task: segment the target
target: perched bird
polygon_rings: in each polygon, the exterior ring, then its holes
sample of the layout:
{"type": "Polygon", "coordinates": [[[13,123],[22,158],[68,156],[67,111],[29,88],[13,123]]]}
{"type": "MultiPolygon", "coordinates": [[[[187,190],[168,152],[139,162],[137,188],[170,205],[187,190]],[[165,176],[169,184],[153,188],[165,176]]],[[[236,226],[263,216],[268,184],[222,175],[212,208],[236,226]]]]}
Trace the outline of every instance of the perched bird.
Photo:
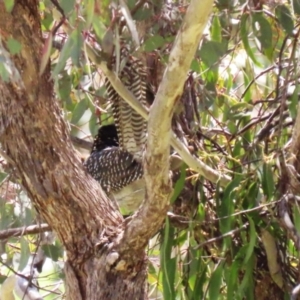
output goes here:
{"type": "MultiPolygon", "coordinates": [[[[96,180],[98,181],[109,197],[113,197],[118,203],[122,213],[127,214],[137,210],[137,209],[145,198],[145,182],[143,176],[143,170],[142,163],[136,160],[131,153],[119,147],[119,142],[117,132],[115,125],[107,125],[99,128],[98,133],[95,137],[92,150],[90,155],[84,164],[88,173],[96,180]]],[[[182,161],[178,156],[172,155],[170,159],[171,170],[177,170],[180,168],[182,161]]]]}
{"type": "MultiPolygon", "coordinates": [[[[115,198],[123,212],[128,213],[137,209],[145,197],[145,182],[143,177],[142,156],[147,137],[147,121],[126,103],[118,94],[113,87],[107,78],[105,83],[108,100],[111,105],[115,125],[102,126],[99,130],[98,134],[95,138],[92,151],[90,156],[85,163],[88,172],[99,182],[102,187],[110,196],[115,198]]],[[[131,55],[126,47],[121,47],[119,65],[115,55],[112,59],[110,67],[118,74],[119,78],[122,82],[144,107],[149,107],[152,103],[154,99],[154,95],[149,87],[147,83],[147,73],[142,61],[131,55]]]]}
{"type": "MultiPolygon", "coordinates": [[[[142,155],[147,137],[147,121],[130,107],[118,94],[106,78],[105,84],[108,100],[111,106],[115,125],[102,126],[99,130],[98,134],[95,138],[93,148],[90,156],[85,163],[87,170],[100,184],[105,191],[118,202],[122,212],[127,213],[136,210],[144,199],[145,191],[145,183],[143,178],[142,155]]],[[[147,73],[142,61],[129,54],[129,50],[125,47],[121,47],[120,54],[113,56],[110,64],[110,68],[115,71],[122,82],[133,94],[143,106],[147,106],[147,73]]]]}
{"type": "MultiPolygon", "coordinates": [[[[106,79],[105,83],[108,99],[111,105],[120,145],[121,148],[126,150],[133,155],[133,157],[139,161],[142,159],[142,154],[147,137],[147,121],[130,107],[118,94],[107,79],[106,79]]],[[[149,106],[147,79],[147,72],[141,60],[129,54],[129,50],[125,47],[121,47],[119,65],[117,62],[116,56],[113,56],[111,63],[110,68],[117,72],[120,80],[144,107],[149,106]]]]}
{"type": "Polygon", "coordinates": [[[97,180],[108,195],[114,197],[117,202],[124,213],[128,213],[137,209],[141,203],[144,197],[144,189],[143,170],[141,162],[137,161],[131,153],[119,146],[119,141],[116,126],[114,125],[101,126],[95,138],[92,150],[90,155],[84,164],[89,174],[96,180],[97,180]]]}
{"type": "MultiPolygon", "coordinates": [[[[145,191],[145,185],[143,177],[142,156],[147,137],[147,121],[130,107],[118,94],[106,78],[105,84],[108,100],[111,106],[115,125],[102,126],[99,130],[94,142],[90,157],[86,160],[85,165],[88,172],[99,182],[102,187],[110,196],[115,198],[123,212],[127,213],[136,210],[144,199],[145,191]]],[[[133,94],[143,106],[147,106],[147,73],[142,61],[130,55],[127,47],[121,47],[120,54],[113,56],[109,67],[116,72],[122,82],[133,94]],[[119,57],[119,64],[117,61],[117,57],[119,57]]]]}

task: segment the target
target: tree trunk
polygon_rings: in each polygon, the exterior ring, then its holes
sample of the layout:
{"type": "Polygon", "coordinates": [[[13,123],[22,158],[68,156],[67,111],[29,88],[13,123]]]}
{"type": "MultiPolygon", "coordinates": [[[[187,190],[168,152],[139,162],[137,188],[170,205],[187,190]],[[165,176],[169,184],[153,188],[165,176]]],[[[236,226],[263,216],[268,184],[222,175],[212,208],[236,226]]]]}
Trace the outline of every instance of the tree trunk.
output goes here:
{"type": "Polygon", "coordinates": [[[43,76],[39,76],[40,59],[43,43],[41,34],[37,0],[27,1],[16,1],[11,13],[6,12],[3,1],[0,5],[0,26],[2,41],[0,52],[5,61],[5,66],[10,75],[9,82],[0,81],[0,108],[1,140],[2,148],[11,163],[16,169],[16,173],[38,212],[57,234],[66,248],[68,260],[66,268],[67,299],[145,299],[146,268],[147,264],[144,252],[134,253],[127,253],[126,257],[134,255],[135,259],[123,261],[113,248],[116,244],[116,239],[123,230],[123,218],[95,181],[87,175],[71,143],[68,130],[61,115],[61,111],[53,96],[53,84],[50,78],[50,68],[47,69],[43,76]],[[13,55],[9,54],[6,45],[8,38],[16,39],[22,46],[20,53],[13,55]]]}

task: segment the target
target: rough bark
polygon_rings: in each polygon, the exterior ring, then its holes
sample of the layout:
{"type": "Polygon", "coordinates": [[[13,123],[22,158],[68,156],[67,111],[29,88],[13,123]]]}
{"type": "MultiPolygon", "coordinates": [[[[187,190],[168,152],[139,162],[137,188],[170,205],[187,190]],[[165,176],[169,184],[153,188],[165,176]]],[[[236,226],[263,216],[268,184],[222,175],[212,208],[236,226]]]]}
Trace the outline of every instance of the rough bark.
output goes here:
{"type": "MultiPolygon", "coordinates": [[[[5,58],[6,68],[11,71],[9,82],[0,81],[0,106],[1,144],[3,149],[12,162],[24,187],[32,201],[36,209],[56,233],[66,248],[68,259],[66,272],[68,291],[68,299],[112,299],[102,294],[101,298],[89,290],[92,282],[101,287],[102,291],[106,291],[106,286],[121,298],[126,297],[131,299],[135,292],[136,299],[143,299],[145,295],[144,285],[136,285],[133,291],[132,286],[137,280],[125,271],[110,267],[113,259],[107,260],[105,254],[109,255],[115,238],[122,228],[122,217],[103,192],[97,183],[86,174],[79,159],[76,154],[70,140],[68,129],[62,117],[60,108],[53,97],[53,86],[48,69],[43,76],[39,77],[39,68],[42,43],[37,0],[16,1],[12,13],[7,13],[2,1],[0,5],[0,28],[2,39],[1,56],[5,58]],[[18,54],[11,57],[5,49],[5,42],[12,37],[22,45],[22,51],[18,54]],[[118,290],[103,276],[114,277],[121,282],[118,290]],[[102,257],[94,255],[102,249],[102,257]],[[97,271],[99,275],[95,277],[97,271]]],[[[131,268],[145,270],[146,266],[144,252],[136,257],[136,264],[131,268]]],[[[145,283],[146,275],[140,277],[145,283]]]]}
{"type": "MultiPolygon", "coordinates": [[[[53,86],[50,76],[49,65],[41,77],[39,77],[42,42],[37,0],[16,1],[12,12],[8,14],[0,1],[0,32],[2,39],[0,46],[0,53],[10,74],[9,82],[0,81],[0,140],[3,150],[15,167],[22,184],[38,212],[57,234],[66,249],[68,260],[65,267],[67,291],[67,299],[147,299],[146,279],[147,275],[147,261],[144,250],[150,237],[160,228],[164,220],[172,190],[169,181],[168,159],[170,135],[170,123],[173,111],[172,106],[164,109],[166,118],[162,131],[155,121],[157,109],[167,95],[169,100],[167,105],[173,105],[183,86],[180,82],[182,75],[177,82],[179,87],[174,95],[165,94],[168,90],[160,92],[149,123],[150,138],[145,162],[147,185],[147,194],[143,207],[129,220],[123,223],[123,218],[95,181],[86,174],[70,140],[68,129],[63,119],[58,105],[53,96],[53,86]],[[6,44],[7,38],[15,38],[22,46],[21,53],[12,56],[7,52],[6,44]],[[165,142],[156,149],[158,141],[165,138],[165,142]]],[[[188,54],[180,53],[188,56],[181,73],[186,72],[202,31],[198,29],[199,24],[190,24],[198,34],[191,43],[193,49],[188,54]]],[[[175,68],[171,63],[171,71],[175,73],[182,67],[179,61],[175,68]]],[[[165,85],[171,79],[167,77],[165,85]]]]}

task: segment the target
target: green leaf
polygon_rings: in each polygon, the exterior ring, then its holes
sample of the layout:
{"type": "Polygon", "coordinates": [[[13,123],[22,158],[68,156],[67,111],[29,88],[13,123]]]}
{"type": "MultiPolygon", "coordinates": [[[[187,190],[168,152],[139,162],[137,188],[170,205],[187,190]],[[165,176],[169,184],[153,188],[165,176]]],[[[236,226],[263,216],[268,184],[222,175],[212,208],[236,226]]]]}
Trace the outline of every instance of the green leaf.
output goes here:
{"type": "Polygon", "coordinates": [[[33,222],[33,220],[35,216],[35,211],[32,209],[26,207],[24,211],[25,212],[23,220],[23,224],[26,226],[28,226],[32,224],[33,222]]]}
{"type": "Polygon", "coordinates": [[[79,66],[80,64],[80,60],[81,50],[83,43],[83,38],[80,30],[78,29],[73,31],[70,37],[72,39],[71,56],[72,61],[74,65],[79,66]]]}
{"type": "MultiPolygon", "coordinates": [[[[0,59],[0,76],[4,82],[9,82],[10,78],[10,74],[8,70],[6,68],[5,64],[2,63],[0,59]]],[[[0,58],[1,60],[1,56],[0,58]]]]}
{"type": "MultiPolygon", "coordinates": [[[[218,80],[219,76],[218,71],[218,66],[209,65],[203,64],[205,65],[205,69],[207,69],[209,70],[206,70],[205,79],[206,83],[205,85],[205,89],[214,93],[216,92],[216,87],[218,80]]],[[[215,101],[216,100],[212,97],[206,97],[206,103],[204,104],[208,105],[204,108],[210,107],[208,106],[212,105],[215,101]]]]}
{"type": "Polygon", "coordinates": [[[98,121],[98,117],[97,119],[96,115],[92,115],[91,119],[90,117],[89,125],[89,129],[92,135],[95,136],[97,134],[99,126],[97,125],[98,121]]]}
{"type": "Polygon", "coordinates": [[[209,284],[209,297],[208,299],[212,300],[216,300],[220,299],[220,289],[222,281],[223,269],[223,263],[221,262],[214,271],[211,277],[209,284]]]}
{"type": "Polygon", "coordinates": [[[79,28],[78,28],[72,32],[64,46],[60,54],[60,56],[58,62],[53,71],[53,76],[56,77],[62,70],[65,66],[66,62],[70,57],[75,65],[79,65],[81,51],[82,43],[83,45],[83,40],[82,35],[79,28]]]}
{"type": "MultiPolygon", "coordinates": [[[[44,13],[44,16],[41,21],[42,25],[43,32],[44,31],[51,31],[54,19],[53,21],[53,15],[46,10],[44,13]]],[[[41,2],[40,3],[41,5],[41,2]]]]}
{"type": "Polygon", "coordinates": [[[87,99],[83,99],[76,105],[74,110],[72,114],[72,116],[71,123],[75,125],[77,124],[87,109],[88,108],[88,104],[86,100],[87,99]]]}
{"type": "Polygon", "coordinates": [[[206,286],[207,282],[207,265],[204,265],[204,267],[202,271],[200,277],[199,275],[197,276],[196,281],[194,287],[193,294],[193,298],[191,299],[202,299],[201,295],[202,296],[203,295],[204,287],[206,286]]]}
{"type": "Polygon", "coordinates": [[[249,15],[245,14],[243,14],[241,18],[241,28],[240,33],[243,44],[246,51],[248,55],[251,59],[256,65],[261,67],[261,65],[257,60],[250,46],[249,41],[248,33],[247,28],[248,19],[249,15]]]}
{"type": "Polygon", "coordinates": [[[267,49],[271,47],[272,45],[272,29],[270,24],[267,19],[266,19],[262,13],[254,13],[252,16],[252,22],[253,30],[254,34],[260,42],[263,49],[267,49]]]}
{"type": "Polygon", "coordinates": [[[164,38],[158,35],[156,35],[147,39],[144,44],[144,50],[148,52],[150,52],[154,50],[163,46],[165,42],[164,38]]]}
{"type": "Polygon", "coordinates": [[[50,258],[54,261],[58,261],[59,258],[63,257],[63,247],[58,243],[53,244],[55,245],[46,245],[42,246],[42,248],[46,256],[50,258]]]}
{"type": "Polygon", "coordinates": [[[136,13],[133,15],[133,19],[137,21],[141,21],[146,20],[151,17],[153,13],[152,9],[148,6],[142,6],[142,7],[138,9],[136,13]]]}
{"type": "Polygon", "coordinates": [[[250,258],[253,254],[253,252],[256,242],[257,235],[255,227],[255,225],[252,219],[248,216],[248,218],[250,226],[250,240],[247,248],[246,255],[244,259],[243,264],[247,264],[250,258]]]}
{"type": "Polygon", "coordinates": [[[6,43],[8,48],[9,52],[13,55],[20,53],[20,51],[22,47],[22,45],[16,40],[12,38],[9,38],[6,43]]]}
{"type": "Polygon", "coordinates": [[[253,252],[245,268],[245,274],[242,281],[237,287],[237,294],[238,299],[245,299],[250,300],[254,299],[253,296],[253,289],[254,291],[253,284],[253,272],[255,261],[255,256],[253,252]],[[245,297],[245,293],[247,293],[247,297],[245,297]]]}
{"type": "Polygon", "coordinates": [[[65,66],[66,62],[70,57],[70,54],[72,50],[73,44],[74,46],[72,38],[69,36],[60,54],[60,56],[58,62],[55,67],[53,71],[53,76],[56,77],[58,77],[57,76],[65,66]]]}
{"type": "Polygon", "coordinates": [[[14,0],[4,0],[5,7],[7,12],[10,13],[11,13],[12,10],[14,6],[15,2],[14,0]]]}
{"type": "Polygon", "coordinates": [[[221,43],[220,42],[212,41],[205,41],[203,43],[199,53],[201,58],[207,67],[211,67],[213,65],[226,53],[227,49],[227,42],[225,41],[221,43]]]}
{"type": "Polygon", "coordinates": [[[297,84],[291,97],[291,101],[288,104],[288,108],[292,118],[295,119],[296,119],[298,103],[299,96],[300,90],[299,85],[297,84]]]}
{"type": "Polygon", "coordinates": [[[176,263],[176,259],[171,257],[172,252],[172,248],[174,240],[174,228],[171,226],[168,218],[166,218],[165,227],[164,229],[163,240],[161,248],[160,256],[162,275],[162,279],[163,293],[164,299],[168,299],[171,300],[175,299],[175,291],[174,284],[175,286],[176,263]]]}
{"type": "Polygon", "coordinates": [[[94,28],[97,37],[100,41],[102,40],[107,30],[107,29],[103,23],[98,18],[94,18],[92,25],[93,25],[93,30],[94,28]]]}
{"type": "Polygon", "coordinates": [[[9,175],[10,174],[8,174],[4,172],[1,172],[0,170],[0,185],[4,182],[9,175]]]}
{"type": "Polygon", "coordinates": [[[247,114],[251,112],[247,112],[247,110],[252,110],[254,106],[246,102],[241,102],[239,103],[230,104],[229,111],[227,117],[229,119],[230,119],[236,114],[240,112],[246,111],[246,115],[247,114]]]}
{"type": "Polygon", "coordinates": [[[253,208],[255,205],[258,193],[258,192],[260,185],[255,181],[253,182],[252,182],[247,190],[248,195],[245,198],[243,202],[243,208],[246,209],[253,208]]]}
{"type": "Polygon", "coordinates": [[[75,0],[60,0],[59,2],[61,7],[63,10],[65,14],[66,15],[67,15],[74,9],[75,5],[75,0]]]}
{"type": "Polygon", "coordinates": [[[291,34],[294,28],[294,22],[290,11],[288,7],[284,5],[277,5],[275,11],[276,17],[278,18],[279,22],[285,31],[289,34],[291,34]]]}
{"type": "Polygon", "coordinates": [[[274,176],[271,165],[267,163],[264,163],[263,165],[262,184],[263,189],[264,193],[267,197],[267,199],[271,199],[273,195],[275,189],[275,185],[273,176],[274,176]]]}
{"type": "Polygon", "coordinates": [[[300,0],[292,0],[292,4],[293,8],[295,14],[300,15],[300,0]]]}
{"type": "Polygon", "coordinates": [[[192,71],[196,72],[198,75],[200,72],[200,63],[195,59],[193,59],[191,63],[191,67],[190,67],[192,71]]]}
{"type": "Polygon", "coordinates": [[[221,26],[219,17],[216,16],[216,14],[213,18],[213,20],[211,28],[211,37],[213,41],[221,43],[222,39],[222,28],[221,26]]]}
{"type": "Polygon", "coordinates": [[[5,230],[11,227],[11,226],[13,222],[14,211],[14,207],[11,205],[4,203],[3,204],[3,199],[0,198],[0,230],[5,230]]]}
{"type": "Polygon", "coordinates": [[[218,208],[218,216],[221,217],[226,217],[220,220],[220,228],[222,233],[226,233],[231,230],[231,226],[233,218],[230,215],[233,213],[234,209],[234,200],[236,193],[236,188],[239,186],[243,176],[237,175],[234,178],[226,187],[223,194],[222,201],[220,204],[218,208]]]}
{"type": "MultiPolygon", "coordinates": [[[[246,93],[245,93],[243,98],[244,102],[249,103],[252,101],[251,88],[252,87],[248,88],[246,93]]],[[[250,81],[247,73],[245,72],[243,72],[244,82],[244,86],[246,86],[247,87],[250,81]]]]}
{"type": "Polygon", "coordinates": [[[131,10],[135,7],[136,3],[136,0],[127,0],[127,4],[129,9],[131,10]]]}
{"type": "Polygon", "coordinates": [[[19,271],[22,271],[26,266],[27,265],[30,254],[30,251],[28,241],[23,237],[21,237],[20,241],[21,253],[19,267],[19,271]]]}
{"type": "Polygon", "coordinates": [[[89,29],[90,25],[91,25],[94,18],[95,4],[95,0],[86,0],[84,1],[85,7],[86,22],[85,27],[87,29],[89,29]]]}
{"type": "Polygon", "coordinates": [[[237,285],[238,285],[238,275],[241,268],[242,261],[241,260],[239,257],[239,252],[235,257],[233,262],[230,267],[226,275],[227,289],[227,298],[225,299],[235,299],[234,297],[237,285]]]}
{"type": "Polygon", "coordinates": [[[295,205],[297,206],[293,206],[293,217],[294,217],[293,219],[295,227],[299,233],[300,227],[300,215],[299,206],[295,205]]]}
{"type": "Polygon", "coordinates": [[[184,164],[181,169],[180,176],[179,178],[176,182],[173,193],[171,199],[171,204],[175,202],[176,198],[177,199],[181,192],[184,187],[185,183],[186,173],[186,165],[184,164]]]}
{"type": "Polygon", "coordinates": [[[71,90],[71,84],[72,84],[70,75],[66,72],[65,71],[60,74],[62,76],[58,82],[58,89],[59,95],[63,103],[66,107],[69,110],[73,111],[74,106],[70,98],[71,90]]]}
{"type": "Polygon", "coordinates": [[[184,276],[188,281],[188,289],[187,291],[188,299],[195,299],[196,294],[200,299],[203,292],[203,284],[201,289],[199,286],[195,286],[199,284],[199,282],[198,282],[200,278],[198,278],[203,276],[203,266],[205,266],[206,265],[202,263],[202,249],[196,250],[192,248],[190,248],[188,254],[185,258],[184,262],[183,263],[183,270],[184,276]]]}

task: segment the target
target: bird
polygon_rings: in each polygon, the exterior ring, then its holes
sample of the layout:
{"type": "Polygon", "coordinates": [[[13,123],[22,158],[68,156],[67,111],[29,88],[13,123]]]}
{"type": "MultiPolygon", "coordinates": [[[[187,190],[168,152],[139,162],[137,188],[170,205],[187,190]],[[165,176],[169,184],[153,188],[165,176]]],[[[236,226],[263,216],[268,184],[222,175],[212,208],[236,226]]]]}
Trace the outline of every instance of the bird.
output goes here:
{"type": "Polygon", "coordinates": [[[95,137],[90,155],[87,159],[84,164],[87,171],[95,180],[97,180],[105,192],[116,200],[123,213],[126,214],[130,213],[136,210],[144,199],[144,189],[143,170],[142,163],[135,158],[129,151],[120,147],[116,124],[111,124],[109,125],[104,125],[99,128],[98,133],[95,137]]]}
{"type": "MultiPolygon", "coordinates": [[[[145,181],[143,175],[143,168],[142,163],[135,159],[133,155],[126,150],[121,148],[119,142],[116,126],[113,124],[108,125],[104,125],[99,128],[98,133],[95,137],[90,155],[84,163],[84,165],[87,171],[94,179],[98,181],[101,186],[108,196],[114,199],[118,204],[121,211],[124,215],[128,215],[137,210],[145,198],[145,181]]],[[[172,170],[177,170],[180,168],[182,161],[177,155],[171,155],[170,160],[170,166],[172,170]]]]}
{"type": "MultiPolygon", "coordinates": [[[[107,194],[115,199],[124,214],[130,213],[136,210],[145,198],[145,185],[143,174],[142,157],[147,138],[147,121],[133,109],[121,98],[106,77],[105,83],[107,98],[109,104],[112,109],[114,124],[106,125],[100,127],[94,141],[91,153],[85,163],[85,167],[90,175],[99,182],[101,186],[107,194]]],[[[149,90],[147,84],[147,72],[141,60],[131,55],[128,48],[123,45],[120,49],[120,55],[113,55],[109,65],[110,68],[115,71],[122,82],[132,93],[143,106],[149,106],[149,90]]]]}
{"type": "MultiPolygon", "coordinates": [[[[137,210],[140,205],[145,198],[145,181],[143,175],[142,157],[147,138],[147,121],[134,110],[125,100],[121,98],[106,77],[105,84],[108,101],[111,105],[114,123],[109,125],[101,126],[95,138],[91,153],[85,164],[87,170],[90,175],[99,182],[105,192],[117,202],[123,213],[127,214],[137,210]]],[[[154,100],[154,94],[150,86],[147,82],[147,70],[140,59],[130,54],[128,48],[124,46],[120,50],[120,55],[119,64],[117,64],[116,55],[112,57],[110,64],[110,68],[115,70],[119,78],[122,82],[143,106],[149,108],[154,100]]]]}
{"type": "MultiPolygon", "coordinates": [[[[108,79],[106,77],[105,85],[109,103],[111,104],[113,117],[119,140],[119,146],[132,154],[137,161],[142,161],[142,155],[147,138],[147,121],[126,102],[118,94],[113,87],[108,79]]],[[[112,57],[110,64],[110,68],[116,72],[120,80],[144,107],[149,107],[150,103],[154,98],[152,94],[152,99],[149,99],[149,87],[147,83],[147,71],[142,61],[138,58],[130,55],[129,50],[126,46],[121,46],[119,64],[117,62],[116,55],[112,57]]]]}

